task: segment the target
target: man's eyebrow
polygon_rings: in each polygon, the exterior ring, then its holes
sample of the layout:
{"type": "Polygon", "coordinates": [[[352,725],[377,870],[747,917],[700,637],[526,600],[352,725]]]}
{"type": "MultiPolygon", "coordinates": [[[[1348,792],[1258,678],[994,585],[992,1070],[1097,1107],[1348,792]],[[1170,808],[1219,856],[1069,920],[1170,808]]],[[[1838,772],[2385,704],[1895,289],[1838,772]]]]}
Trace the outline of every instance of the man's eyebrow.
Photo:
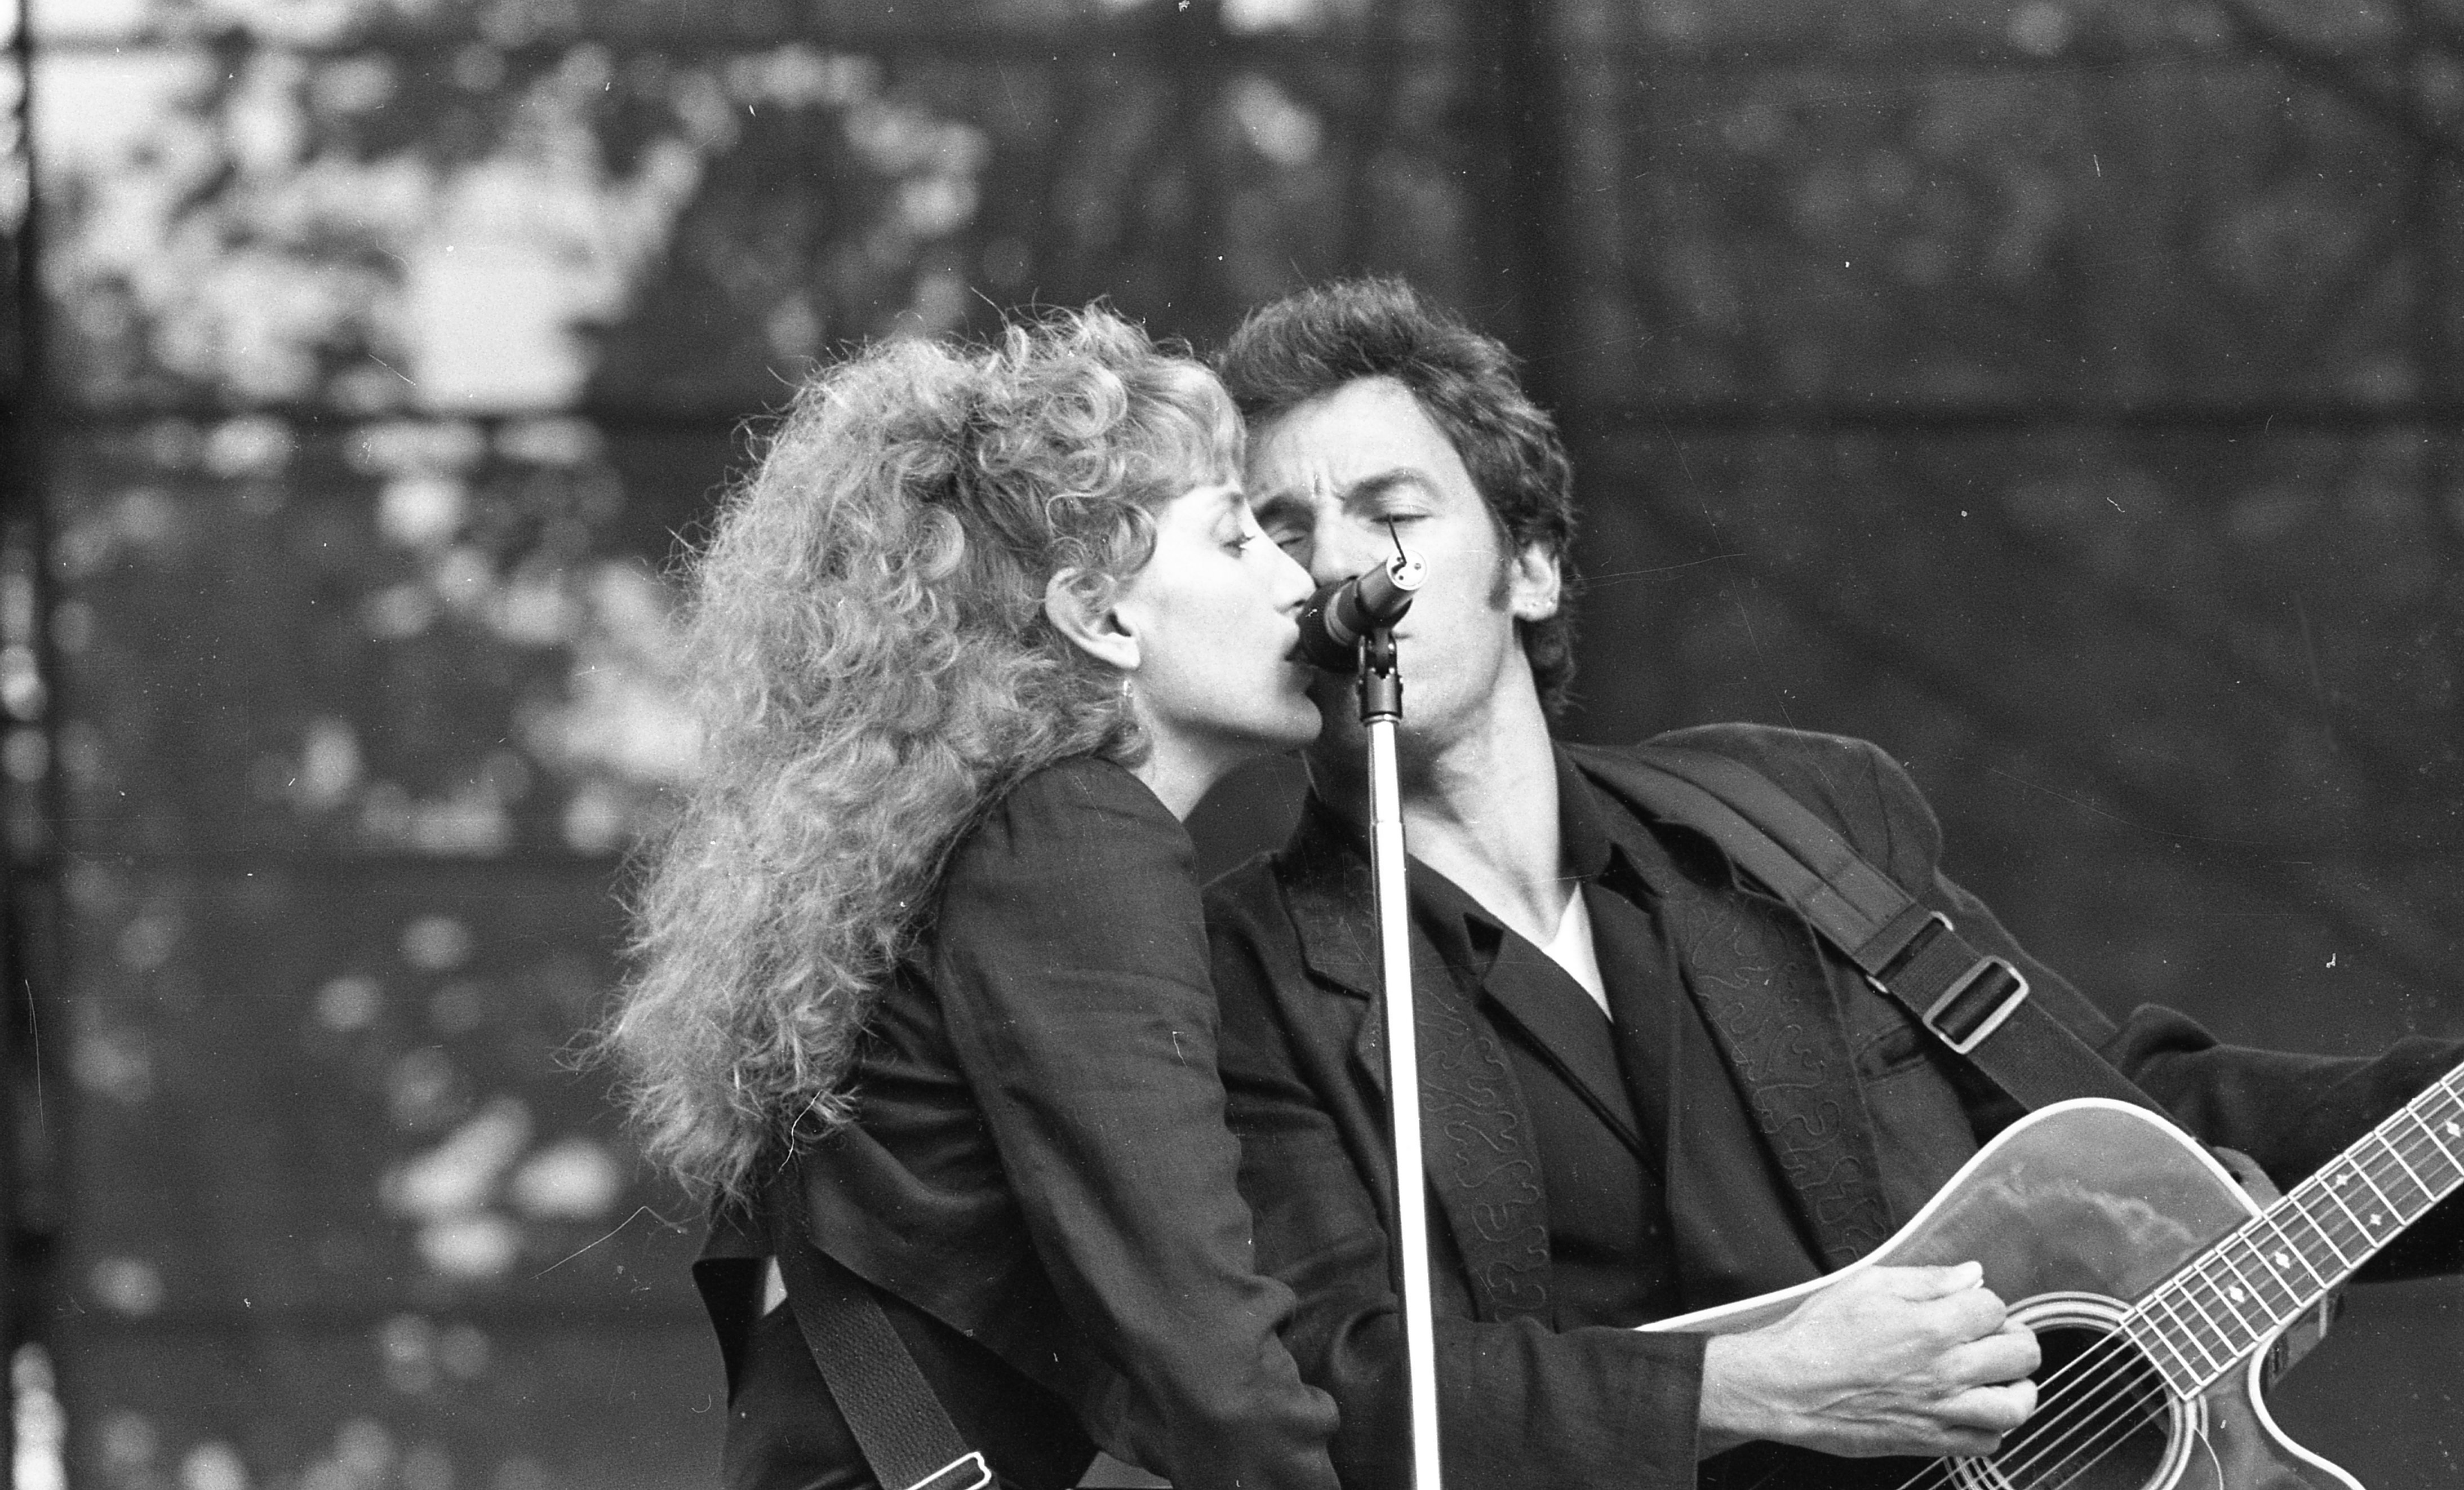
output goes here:
{"type": "MultiPolygon", "coordinates": [[[[1340,503],[1348,508],[1369,503],[1395,490],[1407,487],[1434,493],[1435,485],[1425,472],[1414,467],[1402,466],[1366,474],[1343,485],[1336,493],[1340,503]]],[[[1280,487],[1268,491],[1249,493],[1253,509],[1260,514],[1310,506],[1309,492],[1299,488],[1280,487]]]]}
{"type": "Polygon", "coordinates": [[[1373,500],[1403,486],[1434,492],[1434,485],[1425,473],[1413,467],[1403,466],[1371,473],[1348,483],[1340,492],[1341,500],[1348,507],[1373,500]]]}

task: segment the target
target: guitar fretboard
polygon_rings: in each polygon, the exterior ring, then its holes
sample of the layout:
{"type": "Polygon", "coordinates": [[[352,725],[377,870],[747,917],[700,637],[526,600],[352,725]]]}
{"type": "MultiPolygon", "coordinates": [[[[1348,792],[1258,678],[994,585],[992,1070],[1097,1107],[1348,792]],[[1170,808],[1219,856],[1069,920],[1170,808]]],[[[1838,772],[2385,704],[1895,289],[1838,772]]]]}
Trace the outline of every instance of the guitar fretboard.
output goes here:
{"type": "Polygon", "coordinates": [[[2207,1389],[2464,1183],[2464,1067],[2442,1078],[2340,1156],[2144,1297],[2122,1326],[2179,1393],[2188,1396],[2207,1389]]]}

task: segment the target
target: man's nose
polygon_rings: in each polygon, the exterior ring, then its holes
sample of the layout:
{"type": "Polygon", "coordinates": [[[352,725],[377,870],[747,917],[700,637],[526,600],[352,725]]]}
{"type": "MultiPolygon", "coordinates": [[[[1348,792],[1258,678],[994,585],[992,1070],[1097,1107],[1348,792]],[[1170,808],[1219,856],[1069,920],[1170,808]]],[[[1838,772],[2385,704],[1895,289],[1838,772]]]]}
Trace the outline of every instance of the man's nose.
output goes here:
{"type": "Polygon", "coordinates": [[[1320,528],[1309,557],[1309,573],[1314,584],[1321,585],[1351,579],[1384,560],[1391,545],[1382,532],[1372,537],[1320,528]]]}

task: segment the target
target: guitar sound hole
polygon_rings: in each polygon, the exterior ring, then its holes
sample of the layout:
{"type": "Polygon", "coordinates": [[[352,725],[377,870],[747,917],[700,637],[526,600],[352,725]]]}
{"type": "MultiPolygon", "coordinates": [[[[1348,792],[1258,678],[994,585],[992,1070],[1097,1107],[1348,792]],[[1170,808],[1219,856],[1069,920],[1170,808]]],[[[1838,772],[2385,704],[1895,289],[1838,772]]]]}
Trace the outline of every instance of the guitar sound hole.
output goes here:
{"type": "Polygon", "coordinates": [[[2173,1416],[2164,1381],[2142,1352],[2119,1336],[2098,1328],[2057,1325],[2036,1326],[2043,1363],[2035,1378],[2040,1391],[2036,1411],[1990,1460],[2005,1485],[2023,1490],[2137,1490],[2156,1482],[2167,1464],[2173,1416]]]}

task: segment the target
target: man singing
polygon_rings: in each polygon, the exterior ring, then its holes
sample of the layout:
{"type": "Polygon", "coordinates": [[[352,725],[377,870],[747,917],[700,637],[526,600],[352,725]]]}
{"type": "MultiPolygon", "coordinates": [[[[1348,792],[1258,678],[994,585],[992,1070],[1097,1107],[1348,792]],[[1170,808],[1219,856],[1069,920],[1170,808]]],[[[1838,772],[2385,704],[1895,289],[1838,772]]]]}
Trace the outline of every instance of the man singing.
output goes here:
{"type": "MultiPolygon", "coordinates": [[[[1549,727],[1571,674],[1564,568],[1573,528],[1569,467],[1551,422],[1520,389],[1507,350],[1384,280],[1302,293],[1253,314],[1220,360],[1251,427],[1246,487],[1264,527],[1322,583],[1364,571],[1404,543],[1426,559],[1430,578],[1397,630],[1407,696],[1397,745],[1408,842],[1443,1457],[1450,1488],[1859,1483],[1853,1467],[1794,1451],[1860,1458],[1988,1453],[2035,1405],[2038,1345],[1969,1266],[1862,1268],[1763,1329],[1715,1337],[1630,1326],[1807,1282],[1875,1249],[2022,1107],[1996,1080],[1907,1015],[1705,835],[1633,802],[1629,753],[1563,746],[1549,727]]],[[[1405,1363],[1397,1297],[1362,735],[1348,679],[1323,676],[1315,695],[1329,726],[1308,756],[1312,793],[1286,847],[1220,880],[1209,899],[1225,1076],[1262,1267],[1299,1295],[1288,1343],[1304,1375],[1339,1403],[1338,1472],[1354,1490],[1407,1485],[1405,1363]]],[[[2365,1063],[2225,1047],[2179,1013],[2146,1006],[2118,1025],[2014,943],[1986,908],[1939,872],[1940,825],[1902,769],[1878,747],[1845,738],[1728,723],[1661,740],[1750,766],[2031,985],[2033,1002],[2202,1139],[2244,1150],[2278,1184],[2298,1180],[2464,1057],[2456,1045],[2410,1040],[2365,1063]]],[[[2456,1265],[2464,1207],[2444,1206],[2365,1276],[2456,1265]]]]}

